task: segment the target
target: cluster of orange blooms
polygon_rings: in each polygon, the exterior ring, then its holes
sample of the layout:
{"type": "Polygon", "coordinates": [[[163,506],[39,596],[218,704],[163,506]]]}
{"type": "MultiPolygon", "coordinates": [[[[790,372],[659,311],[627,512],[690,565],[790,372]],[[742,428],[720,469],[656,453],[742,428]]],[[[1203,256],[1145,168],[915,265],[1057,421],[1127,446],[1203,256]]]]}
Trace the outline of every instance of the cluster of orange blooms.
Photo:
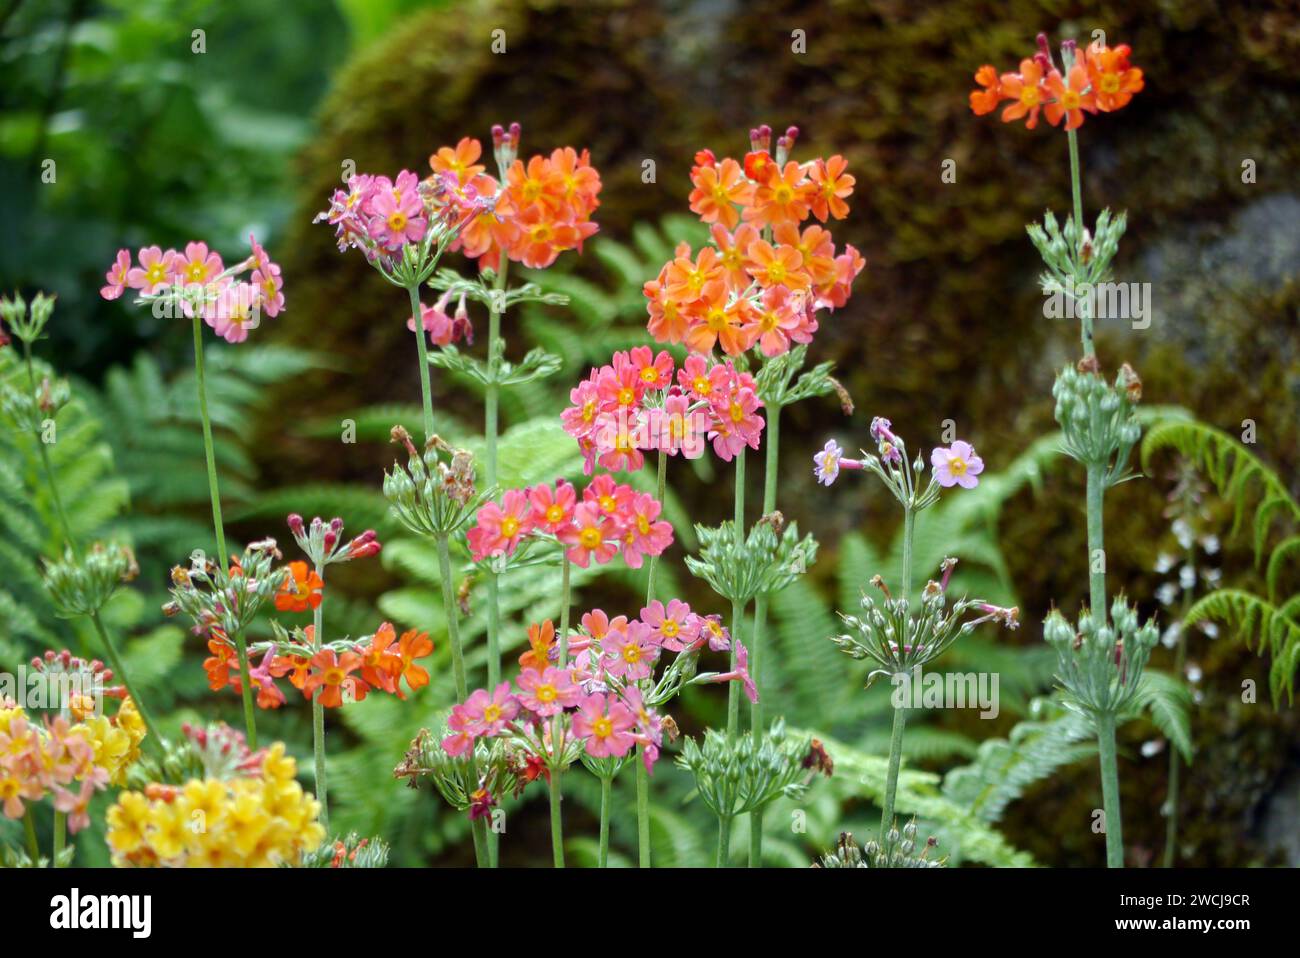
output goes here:
{"type": "Polygon", "coordinates": [[[490,176],[479,161],[483,150],[478,139],[464,137],[453,147],[443,146],[430,157],[430,167],[446,188],[468,201],[476,197],[495,197],[494,207],[480,211],[463,227],[455,246],[469,258],[480,258],[482,266],[497,268],[503,249],[509,259],[534,269],[550,266],[562,251],[577,249],[599,229],[590,217],[598,206],[602,182],[585,149],[580,153],[571,147],[556,148],[549,156],[533,155],[526,163],[517,158],[520,130],[516,122],[508,130],[493,126],[494,155],[503,180],[490,176]]]}
{"type": "MultiPolygon", "coordinates": [[[[256,688],[256,704],[263,709],[277,708],[287,700],[275,680],[285,678],[309,700],[315,695],[323,706],[334,708],[351,701],[361,701],[372,691],[378,690],[405,699],[406,695],[400,683],[404,680],[412,692],[429,684],[429,672],[415,661],[432,653],[434,646],[427,633],[411,629],[398,636],[393,626],[385,621],[373,636],[356,643],[332,643],[314,652],[310,648],[314,626],[308,626],[302,631],[306,644],[301,651],[284,651],[273,644],[266,651],[260,665],[250,669],[250,680],[256,688]]],[[[207,645],[212,655],[203,662],[212,692],[231,687],[237,694],[242,692],[238,656],[232,643],[216,628],[207,645]]]]}
{"type": "Polygon", "coordinates": [[[848,299],[852,282],[866,262],[850,244],[837,255],[831,232],[819,224],[801,225],[813,216],[821,223],[846,217],[855,182],[842,155],[800,163],[786,158],[799,132],[793,126],[779,139],[775,156],[770,152],[771,129],[765,126],[751,131],[751,150],[741,162],[729,157],[719,161],[709,149],[697,153],[691,175],[690,209],[711,227],[712,244],[695,253],[683,242],[656,279],[645,284],[651,334],[660,342],[683,343],[693,352],[708,353],[717,345],[728,355],[736,355],[758,345],[765,356],[781,355],[794,343],[809,343],[818,326],[815,314],[820,309],[841,307],[848,299]]]}
{"type": "Polygon", "coordinates": [[[980,88],[970,93],[970,107],[977,116],[991,113],[1002,101],[1011,100],[1000,116],[1005,123],[1026,117],[1026,128],[1035,129],[1041,110],[1055,127],[1065,119],[1065,130],[1075,130],[1084,123],[1084,113],[1111,112],[1121,109],[1144,87],[1143,71],[1129,63],[1130,47],[1124,44],[1111,48],[1100,42],[1089,45],[1079,52],[1071,40],[1061,48],[1067,73],[1062,74],[1053,63],[1045,35],[1039,35],[1039,53],[1021,61],[1019,72],[999,74],[992,65],[981,66],[974,76],[980,88]]]}

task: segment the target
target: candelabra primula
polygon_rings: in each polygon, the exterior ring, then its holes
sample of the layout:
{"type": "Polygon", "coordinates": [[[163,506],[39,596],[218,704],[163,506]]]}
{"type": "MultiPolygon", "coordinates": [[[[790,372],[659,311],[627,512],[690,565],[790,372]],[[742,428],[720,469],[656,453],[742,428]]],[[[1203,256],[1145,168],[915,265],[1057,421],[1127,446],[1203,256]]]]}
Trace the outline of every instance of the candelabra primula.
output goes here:
{"type": "Polygon", "coordinates": [[[89,804],[96,792],[126,783],[127,774],[141,758],[140,746],[149,732],[126,687],[110,685],[115,673],[98,661],[86,661],[65,650],[31,660],[31,669],[40,674],[49,693],[45,710],[37,714],[13,701],[0,699],[0,810],[9,819],[25,819],[27,844],[25,865],[42,865],[30,805],[51,797],[56,817],[50,864],[59,868],[71,862],[72,848],[65,848],[66,830],[76,833],[90,825],[89,804]],[[116,699],[119,703],[113,715],[103,713],[104,701],[116,699]]]}
{"type": "Polygon", "coordinates": [[[243,737],[222,725],[204,729],[187,728],[187,764],[200,766],[194,777],[175,783],[152,781],[141,790],[123,791],[107,814],[107,840],[115,865],[141,867],[255,867],[296,866],[325,839],[326,830],[318,820],[321,804],[298,785],[296,762],[279,742],[260,750],[249,750],[243,737]]]}
{"type": "MultiPolygon", "coordinates": [[[[262,315],[273,318],[286,307],[280,266],[272,261],[253,234],[249,234],[251,253],[227,268],[220,255],[199,240],[187,244],[183,252],[151,245],[138,251],[138,264],[133,266],[128,249],[120,250],[100,294],[107,300],[119,299],[128,288],[136,292],[135,305],[149,305],[157,317],[190,317],[191,321],[198,403],[203,436],[217,556],[224,563],[227,552],[211,421],[207,401],[202,324],[206,324],[230,344],[246,341],[251,330],[259,327],[262,315]]],[[[256,727],[245,635],[239,631],[226,634],[233,638],[239,666],[246,729],[250,742],[256,744],[256,727]]]]}
{"type": "Polygon", "coordinates": [[[1141,432],[1133,410],[1141,395],[1141,381],[1126,363],[1112,387],[1101,376],[1095,341],[1095,286],[1106,281],[1127,220],[1104,209],[1091,232],[1084,224],[1078,131],[1087,114],[1109,113],[1124,108],[1144,86],[1143,70],[1131,64],[1129,45],[1110,47],[1100,40],[1080,50],[1072,39],[1062,43],[1058,70],[1046,35],[1039,34],[1037,53],[1021,62],[1019,73],[998,75],[992,66],[981,67],[975,78],[981,87],[969,99],[976,115],[990,113],[1004,100],[1014,100],[1002,113],[1004,122],[1024,117],[1032,130],[1042,109],[1052,126],[1065,125],[1074,211],[1061,227],[1049,211],[1042,226],[1032,224],[1026,228],[1047,269],[1042,278],[1044,295],[1066,300],[1079,321],[1083,359],[1059,373],[1053,390],[1066,453],[1085,467],[1089,584],[1089,605],[1079,617],[1079,643],[1063,641],[1067,627],[1056,612],[1045,623],[1045,634],[1056,647],[1065,696],[1088,715],[1097,731],[1106,818],[1107,863],[1111,867],[1123,867],[1123,851],[1114,732],[1123,695],[1101,693],[1105,689],[1136,687],[1147,655],[1131,645],[1144,643],[1149,632],[1123,602],[1125,637],[1118,621],[1113,628],[1107,623],[1104,494],[1111,486],[1128,478],[1127,459],[1141,432]],[[1127,637],[1129,652],[1112,655],[1106,650],[1127,637]],[[1080,697],[1080,681],[1090,686],[1089,695],[1080,697]]]}
{"type": "Polygon", "coordinates": [[[580,629],[569,639],[548,620],[529,628],[529,648],[520,658],[521,670],[513,685],[506,681],[491,689],[478,689],[450,711],[441,743],[442,756],[431,754],[426,731],[415,742],[398,775],[430,774],[448,802],[477,818],[489,813],[505,785],[517,791],[539,777],[549,782],[554,857],[557,868],[564,865],[560,778],[579,759],[601,782],[600,866],[607,863],[611,786],[618,773],[637,755],[648,774],[658,760],[665,736],[675,737],[676,725],[662,710],[687,684],[737,682],[754,691],[744,666],[726,673],[698,672],[698,657],[703,650],[725,651],[731,647],[731,636],[717,617],[695,614],[686,603],[673,599],[666,606],[657,600],[641,610],[640,618],[610,617],[599,608],[582,615],[580,629]],[[478,760],[472,764],[460,760],[464,755],[478,760]]]}
{"type": "MultiPolygon", "coordinates": [[[[912,554],[916,515],[937,502],[943,489],[955,486],[965,489],[976,488],[985,463],[964,439],[931,450],[929,479],[922,455],[910,459],[904,440],[894,433],[889,419],[874,417],[869,430],[878,447],[875,454],[863,451],[861,459],[848,459],[833,439],[814,458],[814,473],[821,482],[830,486],[844,470],[870,472],[880,479],[904,510],[903,549],[898,596],[891,592],[883,576],[878,574],[870,581],[885,595],[882,601],[863,593],[862,615],[840,616],[856,635],[835,636],[832,641],[853,658],[870,660],[879,666],[869,677],[904,675],[940,656],[956,639],[989,620],[1015,630],[1019,624],[1019,611],[963,597],[948,604],[947,589],[956,560],[948,557],[941,565],[939,581],[929,580],[916,603],[912,596],[912,554]],[[972,618],[965,617],[972,610],[980,614],[972,618]]],[[[878,842],[883,846],[894,823],[894,804],[906,717],[905,706],[894,701],[890,754],[878,842]]]]}

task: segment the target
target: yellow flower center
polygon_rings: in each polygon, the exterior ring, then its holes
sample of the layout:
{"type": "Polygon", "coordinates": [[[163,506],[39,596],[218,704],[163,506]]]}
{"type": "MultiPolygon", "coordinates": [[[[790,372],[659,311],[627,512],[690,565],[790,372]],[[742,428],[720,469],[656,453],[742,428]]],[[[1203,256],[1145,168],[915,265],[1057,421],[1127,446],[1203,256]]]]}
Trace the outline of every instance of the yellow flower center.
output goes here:
{"type": "Polygon", "coordinates": [[[500,706],[493,704],[489,704],[484,710],[483,718],[485,722],[492,723],[500,719],[502,713],[500,706]]]}
{"type": "Polygon", "coordinates": [[[579,541],[582,546],[587,549],[595,549],[601,545],[602,541],[602,535],[599,529],[593,526],[585,527],[580,533],[579,541]]]}
{"type": "Polygon", "coordinates": [[[518,532],[519,526],[519,521],[512,516],[507,516],[502,520],[500,528],[502,535],[508,538],[512,537],[518,532]]]}
{"type": "Polygon", "coordinates": [[[649,520],[643,515],[639,515],[637,518],[637,527],[640,534],[644,536],[649,534],[651,528],[649,520]]]}
{"type": "Polygon", "coordinates": [[[785,281],[787,274],[784,264],[774,261],[768,264],[767,271],[767,277],[772,284],[781,284],[785,281]]]}
{"type": "Polygon", "coordinates": [[[146,279],[151,285],[161,283],[165,280],[167,275],[164,266],[159,262],[150,266],[146,272],[146,279]]]}
{"type": "Polygon", "coordinates": [[[583,405],[582,417],[585,422],[589,422],[593,421],[596,409],[596,405],[595,401],[589,401],[583,405]]]}
{"type": "Polygon", "coordinates": [[[547,684],[539,687],[536,692],[536,698],[541,702],[545,704],[549,704],[557,699],[558,695],[556,688],[552,685],[547,684]]]}
{"type": "Polygon", "coordinates": [[[1081,100],[1080,93],[1071,89],[1067,89],[1061,97],[1062,106],[1067,110],[1074,110],[1079,108],[1081,100]]]}
{"type": "Polygon", "coordinates": [[[733,401],[730,405],[729,412],[732,422],[739,423],[745,418],[745,414],[744,410],[738,402],[733,401]]]}
{"type": "Polygon", "coordinates": [[[794,197],[794,189],[787,184],[783,182],[773,190],[773,197],[776,203],[784,205],[789,203],[794,197]]]}
{"type": "Polygon", "coordinates": [[[952,474],[956,476],[963,476],[967,471],[968,466],[965,460],[959,457],[955,457],[949,460],[949,468],[952,474]]]}
{"type": "Polygon", "coordinates": [[[638,646],[632,644],[624,645],[622,652],[622,657],[624,661],[630,664],[634,664],[640,661],[641,657],[641,652],[638,646]]]}
{"type": "Polygon", "coordinates": [[[1022,89],[1020,96],[1021,103],[1025,106],[1031,108],[1038,106],[1040,101],[1040,94],[1037,86],[1027,86],[1022,89]]]}
{"type": "Polygon", "coordinates": [[[618,394],[618,401],[620,405],[627,406],[635,402],[635,391],[629,387],[623,387],[618,394]]]}
{"type": "Polygon", "coordinates": [[[617,504],[615,499],[611,496],[606,494],[599,497],[598,503],[603,512],[609,513],[613,513],[616,509],[617,504]]]}
{"type": "Polygon", "coordinates": [[[711,392],[711,381],[705,376],[697,376],[693,382],[693,388],[696,393],[702,396],[708,396],[711,392]]]}
{"type": "Polygon", "coordinates": [[[652,384],[658,382],[658,370],[652,366],[646,366],[641,372],[640,377],[644,382],[652,384]]]}
{"type": "Polygon", "coordinates": [[[387,224],[390,230],[394,232],[400,232],[404,231],[407,225],[407,218],[405,214],[399,211],[395,211],[388,217],[387,224]]]}
{"type": "Polygon", "coordinates": [[[602,739],[610,736],[613,731],[612,723],[608,718],[602,717],[592,723],[592,731],[594,736],[602,739]]]}
{"type": "Polygon", "coordinates": [[[562,521],[564,517],[564,509],[560,504],[556,503],[548,507],[546,511],[546,517],[549,522],[554,523],[562,521]]]}
{"type": "Polygon", "coordinates": [[[676,637],[679,633],[679,627],[675,620],[670,619],[662,623],[660,630],[665,637],[672,638],[676,637]]]}
{"type": "Polygon", "coordinates": [[[1107,74],[1102,77],[1100,84],[1100,88],[1103,93],[1110,94],[1114,94],[1118,92],[1120,88],[1120,77],[1116,74],[1107,74]]]}

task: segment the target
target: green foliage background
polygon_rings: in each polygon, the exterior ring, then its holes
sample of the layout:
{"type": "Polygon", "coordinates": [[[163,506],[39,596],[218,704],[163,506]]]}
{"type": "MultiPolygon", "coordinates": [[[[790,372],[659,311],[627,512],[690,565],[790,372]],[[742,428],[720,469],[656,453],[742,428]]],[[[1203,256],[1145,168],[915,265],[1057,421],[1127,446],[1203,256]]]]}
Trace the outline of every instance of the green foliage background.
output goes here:
{"type": "MultiPolygon", "coordinates": [[[[167,727],[217,713],[236,721],[236,699],[206,692],[200,643],[158,615],[167,566],[211,542],[185,329],[95,295],[115,249],[202,239],[233,256],[253,229],[285,268],[289,312],[259,330],[257,345],[213,353],[213,389],[227,508],[239,539],[283,534],[286,512],[341,514],[354,529],[375,525],[387,545],[381,562],[344,567],[326,613],[332,634],[371,632],[382,616],[436,635],[435,685],[406,703],[372,699],[330,719],[336,826],[385,836],[397,864],[468,862],[464,821],[390,779],[407,741],[450,697],[432,556],[389,524],[378,488],[393,422],[417,423],[418,386],[400,296],[310,222],[350,159],[361,169],[421,168],[435,147],[518,118],[526,151],[588,145],[605,182],[598,240],[537,280],[574,297],[571,311],[532,309],[507,318],[511,357],[539,343],[565,360],[557,376],[506,396],[503,482],[572,476],[577,460],[554,420],[573,382],[613,350],[644,341],[641,287],[675,244],[701,232],[686,212],[687,170],[696,149],[738,154],[752,125],[801,126],[800,157],[842,151],[859,181],[851,216],[834,231],[869,257],[849,306],[822,325],[811,358],[833,359],[859,410],[846,420],[832,401],[812,401],[785,412],[780,506],[823,542],[819,565],[777,599],[769,676],[775,711],[825,737],[840,769],[809,795],[807,832],[771,842],[772,860],[804,865],[844,828],[870,829],[887,738],[887,701],[820,637],[896,550],[890,503],[859,482],[816,489],[808,457],[832,433],[848,446],[865,443],[865,421],[878,412],[921,446],[951,417],[991,466],[977,496],[954,498],[920,530],[919,565],[959,553],[964,587],[1023,607],[1026,628],[958,644],[946,665],[1001,672],[1005,713],[994,723],[946,714],[911,731],[900,811],[917,813],[957,861],[1096,865],[1103,852],[1085,824],[1100,801],[1092,753],[1049,698],[1051,668],[1037,627],[1051,600],[1072,609],[1084,595],[1081,481],[1051,447],[1051,376],[1074,352],[1073,330],[1043,319],[1024,223],[1068,202],[1063,138],[970,116],[965,95],[979,63],[1011,68],[1040,31],[1132,43],[1148,87],[1123,113],[1091,120],[1081,133],[1086,204],[1130,211],[1117,277],[1154,284],[1155,323],[1146,332],[1104,325],[1098,335],[1103,363],[1134,362],[1151,403],[1181,407],[1236,436],[1243,418],[1257,422],[1260,454],[1295,494],[1300,455],[1294,417],[1300,395],[1300,201],[1293,175],[1300,153],[1288,123],[1300,101],[1300,14],[1287,2],[1054,2],[635,2],[312,0],[267,10],[253,1],[0,2],[0,177],[19,188],[0,191],[0,289],[52,290],[61,302],[40,358],[77,380],[56,453],[75,496],[80,531],[131,537],[145,573],[113,613],[167,727]],[[940,162],[957,160],[957,184],[940,185],[940,162]],[[344,418],[357,422],[358,444],[339,443],[344,418]],[[506,30],[507,54],[490,52],[491,30],[506,30]],[[1256,160],[1257,183],[1241,183],[1242,159],[1256,160]],[[790,52],[794,29],[806,31],[807,53],[790,52]],[[44,159],[56,159],[56,182],[40,182],[44,159]]],[[[1300,862],[1275,829],[1293,827],[1299,725],[1290,710],[1240,704],[1242,678],[1268,682],[1268,666],[1237,641],[1192,648],[1204,675],[1191,729],[1198,755],[1184,788],[1188,863],[1300,862]]],[[[27,499],[36,463],[20,439],[5,447],[0,480],[0,668],[47,648],[90,641],[47,615],[34,557],[52,546],[47,504],[27,499]]],[[[1110,498],[1111,578],[1154,613],[1154,557],[1164,547],[1167,451],[1110,498]]],[[[1161,735],[1146,721],[1130,726],[1122,743],[1127,838],[1138,853],[1160,853],[1165,755],[1145,757],[1140,746],[1161,735]]],[[[709,861],[712,824],[667,762],[656,776],[654,851],[664,865],[709,861]]],[[[671,476],[675,528],[728,515],[731,478],[704,463],[671,476]]],[[[438,430],[467,442],[482,428],[473,384],[435,374],[438,430]]],[[[548,860],[540,793],[512,812],[506,864],[548,860]]],[[[525,622],[554,612],[554,583],[543,573],[509,584],[510,642],[521,644],[525,622]]],[[[1248,537],[1229,539],[1223,565],[1234,587],[1271,596],[1248,537]]],[[[634,611],[643,585],[629,572],[584,585],[583,604],[634,611]]],[[[573,856],[591,855],[596,790],[576,787],[568,814],[573,856]]],[[[303,707],[261,717],[302,756],[310,739],[303,707]]],[[[688,734],[719,719],[719,696],[686,697],[679,720],[688,734]]],[[[692,542],[680,537],[666,564],[693,603],[712,601],[679,562],[692,542]]],[[[631,794],[617,796],[614,844],[632,856],[631,794]]],[[[465,628],[481,667],[481,604],[465,628]]],[[[103,860],[93,833],[81,839],[81,861],[103,860]]]]}

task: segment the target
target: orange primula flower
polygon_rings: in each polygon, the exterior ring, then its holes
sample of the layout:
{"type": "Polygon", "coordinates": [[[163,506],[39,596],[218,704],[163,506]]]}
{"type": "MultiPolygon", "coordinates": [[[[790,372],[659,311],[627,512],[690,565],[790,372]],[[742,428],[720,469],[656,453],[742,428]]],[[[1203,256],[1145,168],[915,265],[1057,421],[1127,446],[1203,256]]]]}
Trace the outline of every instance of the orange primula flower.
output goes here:
{"type": "Polygon", "coordinates": [[[653,280],[644,284],[643,291],[649,302],[648,307],[649,317],[647,329],[658,342],[680,343],[686,334],[689,318],[684,314],[678,301],[668,295],[661,280],[653,280]]]}
{"type": "MultiPolygon", "coordinates": [[[[539,203],[529,206],[513,219],[519,232],[506,251],[511,259],[521,262],[527,267],[537,269],[544,268],[552,264],[561,252],[578,247],[584,237],[576,223],[555,220],[544,204],[539,203]]],[[[593,233],[596,225],[587,223],[591,228],[593,233]]]]}
{"type": "Polygon", "coordinates": [[[516,159],[507,171],[506,192],[515,207],[522,211],[540,207],[546,211],[548,218],[556,215],[562,206],[565,187],[562,178],[548,159],[539,155],[530,158],[526,166],[522,160],[516,159]]]}
{"type": "Polygon", "coordinates": [[[774,247],[765,240],[759,239],[750,244],[748,255],[752,263],[748,268],[749,274],[763,287],[783,285],[793,289],[807,289],[810,284],[809,274],[803,269],[803,258],[795,247],[785,244],[774,247]]]}
{"type": "Polygon", "coordinates": [[[719,260],[726,272],[726,276],[732,292],[739,292],[749,285],[751,279],[746,269],[750,264],[746,252],[751,243],[760,238],[759,230],[753,224],[744,224],[731,233],[720,224],[714,224],[710,231],[719,253],[719,260]]]}
{"type": "Polygon", "coordinates": [[[1040,110],[1047,98],[1042,65],[1034,59],[1027,58],[1021,61],[1019,74],[1009,73],[1003,74],[1001,80],[1003,91],[1008,98],[1014,101],[1004,109],[1001,118],[1003,122],[1009,122],[1027,116],[1026,127],[1031,130],[1036,127],[1040,110]]]}
{"type": "Polygon", "coordinates": [[[354,701],[362,701],[369,689],[363,678],[351,675],[363,665],[362,657],[354,652],[346,651],[340,656],[332,649],[322,649],[314,654],[310,662],[312,670],[307,677],[303,690],[308,697],[318,695],[320,703],[326,707],[341,707],[344,702],[343,694],[346,689],[354,701]]]}
{"type": "MultiPolygon", "coordinates": [[[[406,681],[411,690],[415,691],[429,684],[430,678],[428,671],[415,663],[415,659],[425,657],[433,652],[434,646],[427,633],[412,629],[403,633],[399,641],[399,654],[401,665],[401,675],[406,681]]],[[[397,692],[398,697],[404,699],[405,697],[399,688],[397,692]]]]}
{"type": "Polygon", "coordinates": [[[753,204],[744,210],[744,219],[763,225],[777,225],[787,222],[800,222],[810,214],[811,194],[815,188],[809,184],[801,166],[796,161],[788,161],[783,171],[778,171],[773,163],[768,169],[765,180],[761,179],[754,195],[753,204]]]}
{"type": "Polygon", "coordinates": [[[323,579],[303,561],[290,562],[289,569],[291,574],[275,597],[275,608],[281,612],[301,612],[318,608],[322,600],[323,579]]]}
{"type": "Polygon", "coordinates": [[[985,89],[972,90],[969,95],[971,109],[977,115],[984,115],[993,111],[1002,99],[1006,98],[999,75],[994,67],[990,65],[982,65],[974,75],[975,82],[985,89]]]}
{"type": "Polygon", "coordinates": [[[741,219],[737,205],[746,206],[754,199],[754,185],[744,177],[741,166],[734,159],[726,158],[719,165],[696,167],[691,177],[695,188],[690,195],[690,209],[699,215],[702,221],[709,224],[720,223],[728,229],[734,229],[741,219]]]}
{"type": "Polygon", "coordinates": [[[1112,49],[1102,45],[1092,45],[1085,49],[1083,56],[1097,108],[1104,112],[1110,112],[1120,109],[1128,104],[1134,94],[1144,89],[1143,71],[1129,64],[1130,47],[1124,43],[1112,49]]]}
{"type": "Polygon", "coordinates": [[[751,180],[757,183],[765,183],[768,179],[770,174],[776,169],[774,160],[767,150],[757,150],[746,154],[743,165],[746,176],[751,180]]]}
{"type": "Polygon", "coordinates": [[[727,355],[738,355],[744,352],[753,344],[754,337],[746,328],[752,320],[752,309],[748,300],[739,298],[728,303],[729,295],[725,282],[717,280],[707,285],[698,304],[698,321],[692,324],[686,335],[686,345],[694,352],[709,353],[717,343],[727,355]]]}
{"type": "Polygon", "coordinates": [[[429,165],[435,173],[452,172],[459,182],[463,186],[485,171],[485,166],[477,163],[482,153],[481,144],[476,138],[464,137],[457,144],[455,148],[444,146],[429,158],[429,165]]]}
{"type": "Polygon", "coordinates": [[[580,154],[571,147],[564,147],[553,150],[550,160],[553,173],[559,184],[561,198],[570,217],[581,220],[588,218],[600,204],[597,195],[602,187],[599,173],[590,163],[589,151],[585,149],[580,154]]]}
{"type": "Polygon", "coordinates": [[[548,619],[539,624],[533,624],[528,627],[528,640],[530,648],[520,656],[519,662],[522,669],[532,669],[542,673],[550,665],[549,656],[555,642],[555,631],[552,621],[548,619]]]}
{"type": "Polygon", "coordinates": [[[362,677],[370,686],[377,687],[388,693],[393,694],[397,692],[397,681],[400,677],[402,661],[399,652],[391,647],[397,640],[394,627],[389,622],[383,622],[372,637],[368,645],[360,647],[357,651],[361,658],[361,669],[362,677]]]}
{"type": "Polygon", "coordinates": [[[834,241],[831,233],[819,225],[810,225],[801,232],[796,224],[784,224],[773,231],[773,239],[779,244],[787,245],[798,251],[802,259],[801,268],[809,277],[813,286],[819,287],[835,280],[836,272],[834,241]]]}
{"type": "Polygon", "coordinates": [[[1048,121],[1054,126],[1058,125],[1062,117],[1066,118],[1065,130],[1075,130],[1084,123],[1083,111],[1096,112],[1095,96],[1088,90],[1088,78],[1087,71],[1081,63],[1075,63],[1069,72],[1068,85],[1057,70],[1050,70],[1046,80],[1046,86],[1054,99],[1047,103],[1044,108],[1048,121]]]}
{"type": "Polygon", "coordinates": [[[208,640],[208,649],[213,654],[204,661],[203,666],[208,677],[210,691],[217,691],[232,685],[238,692],[240,688],[238,655],[232,644],[223,637],[214,636],[208,640]]]}
{"type": "Polygon", "coordinates": [[[845,218],[849,211],[845,198],[852,194],[856,178],[846,173],[847,160],[838,154],[824,160],[818,158],[808,173],[814,187],[810,191],[812,212],[820,222],[826,222],[829,216],[839,219],[845,218]]]}
{"type": "Polygon", "coordinates": [[[683,303],[690,302],[700,297],[705,286],[709,283],[723,278],[724,269],[718,258],[716,250],[706,246],[700,250],[696,259],[691,260],[689,246],[683,251],[679,248],[677,257],[665,268],[664,281],[667,295],[683,303]]]}
{"type": "MultiPolygon", "coordinates": [[[[305,656],[295,655],[276,656],[271,665],[271,675],[277,678],[281,678],[287,675],[291,684],[304,693],[311,666],[311,660],[305,656]]],[[[309,627],[304,632],[311,633],[313,627],[309,627]]]]}

